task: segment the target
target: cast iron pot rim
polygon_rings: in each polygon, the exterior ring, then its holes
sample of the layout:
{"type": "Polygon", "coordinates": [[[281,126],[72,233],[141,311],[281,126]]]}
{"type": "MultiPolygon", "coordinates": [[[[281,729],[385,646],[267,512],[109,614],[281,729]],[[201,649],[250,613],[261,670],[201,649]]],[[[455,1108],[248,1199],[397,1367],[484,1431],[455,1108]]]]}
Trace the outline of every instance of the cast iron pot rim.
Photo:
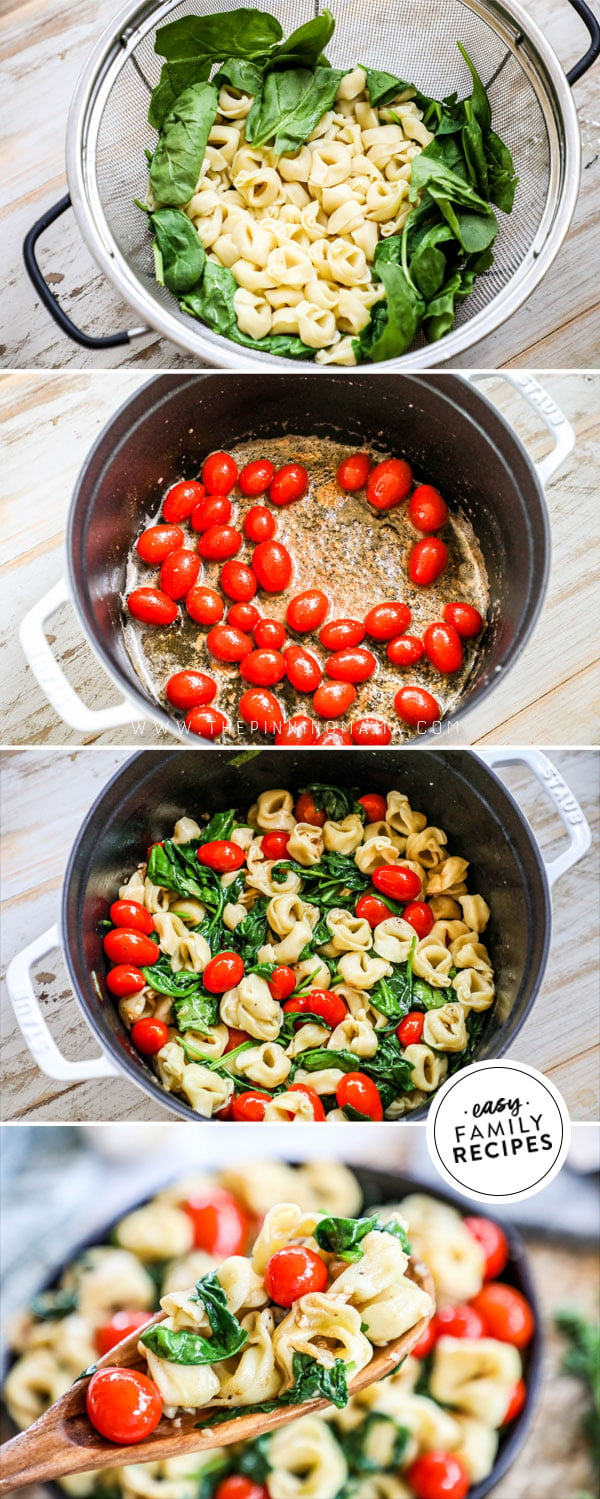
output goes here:
{"type": "MultiPolygon", "coordinates": [[[[63,881],[60,916],[61,945],[73,993],[85,1020],[95,1035],[103,1052],[107,1052],[117,1065],[117,1070],[125,1072],[133,1083],[164,1107],[190,1123],[211,1124],[221,1122],[195,1115],[192,1107],[164,1089],[149,1067],[147,1074],[142,1063],[137,1063],[118,1043],[113,1031],[106,1036],[96,1021],[96,1015],[80,990],[72,963],[68,935],[68,919],[67,906],[69,889],[78,858],[80,842],[90,823],[125,771],[145,756],[172,755],[173,749],[156,750],[146,749],[133,755],[113,774],[95,799],[78,829],[68,860],[63,881]]],[[[448,750],[444,748],[441,753],[460,754],[475,759],[501,790],[521,824],[537,866],[544,908],[544,940],[537,974],[523,1013],[510,1031],[510,1035],[501,1040],[503,1027],[498,1030],[499,1043],[492,1059],[502,1057],[513,1043],[529,1016],[540,991],[547,965],[551,942],[552,910],[549,886],[545,866],[537,840],[533,831],[512,794],[494,770],[473,749],[448,750]]],[[[431,1101],[396,1121],[383,1121],[389,1125],[411,1123],[426,1119],[431,1101]]],[[[236,750],[223,747],[221,753],[235,758],[236,750]]],[[[402,747],[397,747],[395,753],[403,753],[402,747]]]]}
{"type": "MultiPolygon", "coordinates": [[[[76,479],[68,515],[65,536],[66,564],[71,600],[85,639],[113,682],[129,700],[133,699],[144,711],[144,716],[157,723],[190,748],[216,748],[213,742],[199,738],[192,744],[182,721],[174,718],[139,685],[133,666],[131,678],[112,660],[100,632],[92,634],[80,596],[80,587],[74,557],[74,537],[75,513],[90,464],[116,423],[134,402],[166,379],[180,386],[199,380],[227,380],[227,372],[220,370],[193,372],[163,372],[154,374],[118,406],[90,447],[76,479]]],[[[550,520],[545,490],[534,462],[521,438],[498,407],[466,375],[441,371],[443,377],[461,381],[499,421],[508,437],[517,447],[528,468],[537,495],[542,533],[542,556],[536,595],[528,604],[529,616],[526,623],[521,622],[517,638],[510,646],[505,660],[487,681],[464,695],[456,708],[441,720],[442,727],[457,722],[489,696],[513,668],[532,635],[545,602],[550,572],[552,542],[550,520]]],[[[435,373],[398,373],[398,377],[425,385],[435,385],[435,373]]],[[[419,736],[415,743],[435,740],[440,736],[434,728],[419,736]]],[[[252,374],[241,372],[242,377],[252,379],[252,374]]],[[[328,379],[341,378],[329,373],[328,379]]]]}
{"type": "MultiPolygon", "coordinates": [[[[545,1337],[542,1331],[541,1309],[534,1280],[530,1269],[527,1249],[519,1232],[511,1222],[500,1221],[486,1210],[485,1217],[499,1226],[508,1239],[510,1254],[507,1269],[513,1269],[534,1314],[535,1327],[533,1337],[527,1349],[527,1393],[524,1407],[516,1419],[490,1474],[470,1489],[468,1499],[485,1499],[512,1465],[525,1442],[539,1401],[542,1382],[545,1337]]],[[[344,1162],[364,1190],[365,1178],[380,1182],[383,1177],[386,1184],[380,1187],[384,1203],[395,1199],[391,1183],[398,1183],[398,1191],[404,1196],[413,1191],[419,1191],[463,1212],[463,1202],[457,1193],[429,1185],[408,1172],[375,1168],[344,1162]]],[[[61,1260],[45,1275],[40,1292],[53,1289],[70,1262],[98,1243],[99,1236],[108,1237],[121,1217],[145,1205],[149,1199],[147,1195],[122,1211],[103,1228],[91,1232],[70,1251],[68,1260],[61,1260]]],[[[41,1486],[43,1491],[55,1499],[65,1499],[58,1482],[51,1481],[41,1486]]],[[[3,1379],[14,1361],[10,1358],[12,1351],[5,1346],[2,1350],[3,1379]]],[[[156,1185],[153,1195],[164,1190],[177,1178],[170,1173],[156,1185]]],[[[285,1162],[293,1167],[302,1163],[285,1162]]],[[[10,1425],[15,1426],[9,1415],[10,1425]]]]}

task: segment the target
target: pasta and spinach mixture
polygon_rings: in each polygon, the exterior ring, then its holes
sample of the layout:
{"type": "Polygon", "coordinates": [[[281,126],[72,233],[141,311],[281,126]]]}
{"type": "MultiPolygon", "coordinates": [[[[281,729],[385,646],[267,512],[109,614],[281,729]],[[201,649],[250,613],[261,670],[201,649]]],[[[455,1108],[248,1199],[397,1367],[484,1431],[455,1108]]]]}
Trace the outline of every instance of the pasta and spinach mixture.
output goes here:
{"type": "Polygon", "coordinates": [[[262,791],[244,819],[233,809],[217,813],[202,825],[186,815],[177,821],[172,837],[152,846],[111,907],[103,949],[112,966],[105,979],[137,1051],[150,1058],[164,1089],[182,1096],[203,1117],[271,1122],[396,1118],[424,1104],[451,1072],[471,1059],[495,996],[494,969],[483,936],[491,911],[482,896],[467,889],[468,860],[448,850],[446,832],[412,808],[404,791],[365,794],[316,782],[293,795],[286,788],[262,791]]]}

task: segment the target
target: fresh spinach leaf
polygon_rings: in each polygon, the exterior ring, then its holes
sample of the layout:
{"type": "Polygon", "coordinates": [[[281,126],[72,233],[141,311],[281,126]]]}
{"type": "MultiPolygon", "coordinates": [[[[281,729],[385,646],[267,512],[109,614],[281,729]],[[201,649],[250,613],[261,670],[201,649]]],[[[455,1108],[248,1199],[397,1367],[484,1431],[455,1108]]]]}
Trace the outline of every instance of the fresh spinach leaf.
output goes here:
{"type": "Polygon", "coordinates": [[[230,84],[236,89],[245,94],[252,96],[259,92],[263,79],[264,67],[261,63],[242,58],[228,57],[221,64],[218,72],[213,81],[218,89],[224,84],[230,84]]]}
{"type": "Polygon", "coordinates": [[[458,42],[458,48],[470,71],[473,81],[473,91],[470,98],[473,116],[483,131],[489,130],[492,119],[492,113],[486,89],[471,58],[462,44],[458,42]]]}
{"type": "Polygon", "coordinates": [[[148,110],[148,121],[156,130],[160,131],[166,118],[171,112],[179,95],[194,84],[208,81],[211,69],[211,60],[201,61],[196,58],[187,61],[175,62],[165,62],[162,67],[159,82],[152,92],[148,110]]]}
{"type": "Polygon", "coordinates": [[[163,208],[149,215],[149,223],[155,237],[155,244],[160,258],[159,265],[161,275],[157,273],[157,280],[177,296],[192,289],[203,273],[205,261],[205,251],[194,225],[181,209],[163,208]]]}
{"type": "Polygon", "coordinates": [[[519,180],[515,173],[514,162],[509,149],[499,136],[491,129],[486,133],[485,142],[490,199],[500,210],[508,214],[512,211],[517,186],[519,180]]]}
{"type": "Polygon", "coordinates": [[[301,359],[314,359],[315,351],[303,343],[301,339],[293,335],[272,335],[256,340],[242,333],[237,323],[233,299],[238,287],[231,270],[207,259],[202,280],[192,291],[181,298],[181,305],[184,311],[204,322],[212,331],[244,346],[269,352],[275,355],[301,359]]]}
{"type": "Polygon", "coordinates": [[[360,1246],[362,1239],[379,1227],[379,1223],[371,1217],[355,1219],[329,1216],[320,1220],[314,1231],[314,1237],[319,1247],[327,1252],[335,1254],[349,1263],[354,1263],[364,1257],[364,1252],[360,1246]]]}
{"type": "Polygon", "coordinates": [[[405,353],[412,343],[420,327],[424,305],[402,266],[381,255],[377,261],[376,269],[377,277],[383,284],[386,294],[385,302],[375,303],[369,324],[360,336],[359,347],[363,355],[373,362],[395,358],[405,353]]]}
{"type": "Polygon", "coordinates": [[[271,144],[278,155],[292,154],[302,146],[323,115],[332,107],[344,71],[318,65],[314,68],[294,67],[266,73],[260,92],[256,95],[246,120],[246,138],[252,145],[259,147],[271,144]]]}
{"type": "Polygon", "coordinates": [[[163,120],[161,131],[150,169],[150,183],[156,204],[177,207],[188,202],[193,195],[202,169],[209,134],[217,113],[218,95],[214,85],[202,80],[190,86],[178,95],[170,111],[163,120]]]}
{"type": "Polygon", "coordinates": [[[329,9],[324,9],[320,14],[295,30],[272,53],[268,63],[268,70],[290,67],[314,68],[323,60],[322,55],[332,36],[335,28],[334,17],[329,9]]]}
{"type": "Polygon", "coordinates": [[[229,11],[221,11],[204,16],[196,14],[186,15],[164,25],[156,31],[155,51],[170,62],[179,63],[190,61],[215,62],[231,57],[254,59],[268,55],[279,43],[283,34],[279,21],[266,11],[243,7],[229,11]]]}

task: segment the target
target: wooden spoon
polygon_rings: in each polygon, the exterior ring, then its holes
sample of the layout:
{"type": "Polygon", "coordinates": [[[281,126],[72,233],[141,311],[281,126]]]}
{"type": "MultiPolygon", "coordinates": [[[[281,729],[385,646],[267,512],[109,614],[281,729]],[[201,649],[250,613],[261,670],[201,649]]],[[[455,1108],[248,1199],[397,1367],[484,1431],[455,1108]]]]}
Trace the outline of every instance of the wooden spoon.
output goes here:
{"type": "MultiPolygon", "coordinates": [[[[202,1414],[211,1415],[221,1407],[207,1407],[182,1415],[175,1421],[163,1417],[153,1433],[141,1443],[121,1446],[104,1439],[92,1426],[86,1414],[87,1379],[81,1378],[30,1427],[7,1442],[0,1451],[0,1494],[7,1494],[28,1484],[42,1483],[72,1474],[136,1463],[155,1461],[251,1439],[306,1415],[330,1408],[330,1402],[324,1399],[311,1400],[300,1405],[283,1406],[267,1413],[254,1412],[250,1406],[247,1413],[214,1426],[201,1426],[202,1414]]],[[[413,1328],[390,1344],[376,1350],[370,1363],[349,1382],[349,1392],[354,1394],[384,1377],[408,1356],[425,1331],[430,1318],[422,1318],[413,1328]]],[[[99,1359],[96,1368],[123,1366],[145,1370],[147,1366],[137,1350],[140,1333],[136,1332],[99,1359]]],[[[406,1274],[432,1297],[432,1309],[435,1299],[432,1280],[425,1266],[411,1256],[406,1274]]],[[[153,1321],[165,1320],[160,1316],[153,1321]]]]}

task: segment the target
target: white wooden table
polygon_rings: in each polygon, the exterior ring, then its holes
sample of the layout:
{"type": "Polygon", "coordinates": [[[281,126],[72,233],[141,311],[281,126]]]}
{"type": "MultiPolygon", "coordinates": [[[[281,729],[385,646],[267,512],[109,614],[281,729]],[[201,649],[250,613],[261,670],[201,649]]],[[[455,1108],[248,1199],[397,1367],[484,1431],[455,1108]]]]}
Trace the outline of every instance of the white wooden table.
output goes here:
{"type": "MultiPolygon", "coordinates": [[[[119,0],[0,0],[0,55],[4,83],[0,96],[0,178],[5,182],[2,221],[5,269],[0,290],[0,360],[5,367],[148,368],[194,367],[196,361],[153,333],[128,346],[89,352],[70,342],[45,312],[25,274],[22,258],[22,240],[34,221],[65,193],[64,142],[68,108],[79,72],[98,37],[119,8],[119,0]]],[[[463,367],[497,368],[509,363],[527,366],[584,368],[600,363],[600,303],[597,250],[594,246],[600,208],[600,131],[597,106],[598,66],[574,87],[583,140],[582,185],[574,221],[558,259],[529,301],[502,327],[452,362],[463,367]]],[[[81,328],[96,335],[106,335],[139,322],[97,269],[80,238],[71,212],[43,237],[41,262],[66,311],[81,328]]],[[[587,31],[566,0],[520,0],[535,22],[544,30],[566,71],[586,50],[587,31]]]]}

